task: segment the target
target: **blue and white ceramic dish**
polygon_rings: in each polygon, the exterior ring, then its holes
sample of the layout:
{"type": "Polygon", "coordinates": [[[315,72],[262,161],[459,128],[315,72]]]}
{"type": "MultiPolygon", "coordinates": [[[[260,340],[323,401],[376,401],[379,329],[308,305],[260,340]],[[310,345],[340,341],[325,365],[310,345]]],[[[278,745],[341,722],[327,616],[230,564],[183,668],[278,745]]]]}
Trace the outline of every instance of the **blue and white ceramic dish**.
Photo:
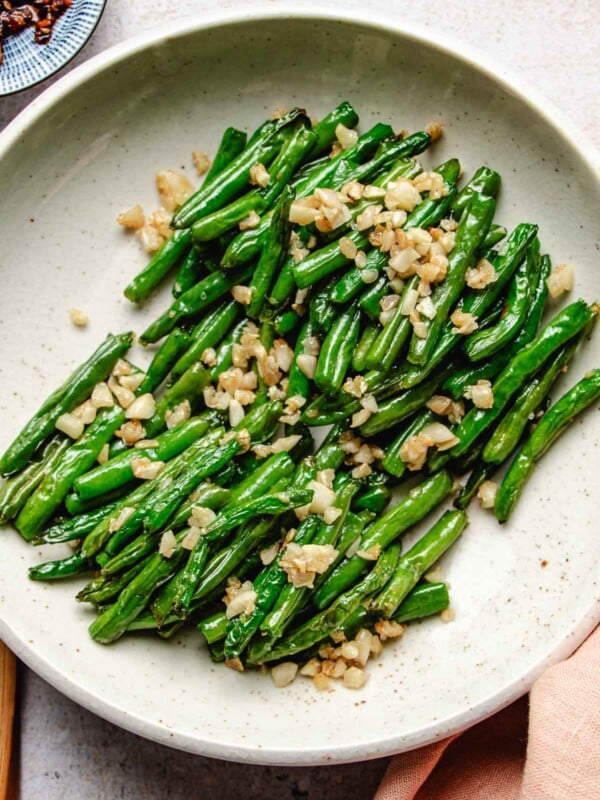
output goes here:
{"type": "Polygon", "coordinates": [[[3,46],[3,60],[0,66],[0,96],[16,93],[37,84],[57,72],[77,54],[92,35],[104,10],[106,0],[74,0],[72,6],[55,23],[50,41],[42,45],[35,43],[33,29],[29,28],[13,36],[7,38],[3,46]]]}

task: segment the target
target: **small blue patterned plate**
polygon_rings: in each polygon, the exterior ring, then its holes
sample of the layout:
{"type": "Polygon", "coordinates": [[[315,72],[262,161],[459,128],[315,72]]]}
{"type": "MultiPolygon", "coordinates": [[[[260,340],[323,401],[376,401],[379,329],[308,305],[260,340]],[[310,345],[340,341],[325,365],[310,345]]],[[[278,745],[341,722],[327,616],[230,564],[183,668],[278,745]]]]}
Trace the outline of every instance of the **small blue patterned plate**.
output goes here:
{"type": "Polygon", "coordinates": [[[74,57],[86,43],[97,26],[105,6],[106,0],[73,0],[72,6],[58,19],[53,27],[50,41],[46,44],[38,44],[34,42],[33,28],[28,28],[15,35],[8,37],[3,44],[3,59],[0,68],[0,96],[16,93],[40,82],[58,71],[74,57]]]}

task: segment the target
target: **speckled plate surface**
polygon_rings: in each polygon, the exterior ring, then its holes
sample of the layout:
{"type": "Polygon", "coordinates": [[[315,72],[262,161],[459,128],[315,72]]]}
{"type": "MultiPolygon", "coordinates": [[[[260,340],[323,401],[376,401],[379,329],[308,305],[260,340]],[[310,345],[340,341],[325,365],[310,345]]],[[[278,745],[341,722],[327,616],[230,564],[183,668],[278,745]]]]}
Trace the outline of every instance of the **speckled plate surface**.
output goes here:
{"type": "Polygon", "coordinates": [[[34,42],[33,28],[29,28],[16,35],[8,37],[3,46],[3,61],[0,67],[0,96],[16,93],[37,84],[54,74],[69,62],[81,49],[92,35],[102,15],[107,0],[73,0],[73,4],[55,23],[50,41],[44,45],[39,45],[34,42]]]}
{"type": "MultiPolygon", "coordinates": [[[[152,176],[157,167],[189,169],[191,149],[213,151],[224,127],[231,124],[250,130],[276,107],[302,104],[318,117],[346,97],[358,107],[363,130],[376,119],[390,120],[397,128],[416,129],[432,119],[442,119],[447,131],[425,164],[459,154],[467,176],[483,162],[495,166],[505,178],[497,217],[509,227],[522,220],[538,221],[544,249],[576,266],[578,296],[600,297],[596,239],[600,189],[594,168],[568,127],[549,118],[545,109],[471,57],[454,53],[452,44],[399,23],[329,18],[317,9],[293,18],[279,12],[212,18],[160,38],[147,38],[117,47],[79,68],[38,99],[0,137],[1,232],[0,447],[4,446],[50,390],[109,330],[140,329],[166,305],[166,291],[143,309],[131,308],[119,291],[145,261],[137,246],[114,223],[117,212],[139,200],[148,210],[156,206],[152,176]],[[74,305],[90,313],[88,329],[74,329],[67,312],[74,305]]],[[[0,634],[33,669],[81,704],[120,725],[161,742],[210,756],[265,763],[314,764],[370,758],[419,746],[470,725],[523,694],[546,665],[571,653],[598,619],[597,477],[600,471],[600,414],[591,409],[582,424],[576,423],[535,472],[510,524],[500,529],[491,515],[473,508],[469,529],[443,561],[457,617],[450,625],[436,619],[414,626],[371,667],[368,685],[360,692],[316,693],[308,680],[277,691],[267,677],[213,666],[194,632],[167,642],[128,637],[108,649],[93,643],[86,632],[91,613],[73,600],[78,584],[47,585],[28,582],[25,567],[48,558],[48,552],[26,546],[12,530],[4,530],[0,566],[0,634]]],[[[568,385],[595,363],[591,345],[577,359],[564,380],[568,385]]]]}

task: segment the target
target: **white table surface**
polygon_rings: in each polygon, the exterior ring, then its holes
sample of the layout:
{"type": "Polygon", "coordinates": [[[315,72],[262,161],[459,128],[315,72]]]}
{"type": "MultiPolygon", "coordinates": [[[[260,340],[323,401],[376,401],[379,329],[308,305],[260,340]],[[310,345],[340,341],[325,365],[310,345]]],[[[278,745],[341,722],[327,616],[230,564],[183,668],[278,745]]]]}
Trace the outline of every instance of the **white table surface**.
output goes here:
{"type": "MultiPolygon", "coordinates": [[[[144,740],[93,716],[53,689],[22,665],[19,674],[20,796],[24,800],[94,800],[120,798],[131,800],[179,799],[211,795],[223,800],[241,797],[245,800],[302,798],[337,800],[370,798],[386,766],[386,760],[346,766],[291,769],[233,765],[178,752],[144,740]]],[[[455,37],[458,49],[462,42],[485,53],[536,88],[566,115],[585,135],[592,147],[600,149],[597,90],[599,61],[600,17],[596,0],[506,0],[502,2],[419,0],[345,0],[345,6],[384,8],[431,29],[441,29],[455,37]]],[[[184,3],[167,3],[156,0],[108,0],[107,9],[93,37],[69,69],[121,40],[171,21],[197,16],[214,7],[252,6],[255,0],[188,0],[184,3]]],[[[0,99],[0,125],[1,129],[52,80],[14,97],[0,99]]],[[[321,0],[321,5],[338,5],[330,0],[321,0]]],[[[296,0],[295,7],[301,9],[303,0],[296,0]]],[[[280,5],[280,0],[270,0],[273,7],[280,5]]]]}

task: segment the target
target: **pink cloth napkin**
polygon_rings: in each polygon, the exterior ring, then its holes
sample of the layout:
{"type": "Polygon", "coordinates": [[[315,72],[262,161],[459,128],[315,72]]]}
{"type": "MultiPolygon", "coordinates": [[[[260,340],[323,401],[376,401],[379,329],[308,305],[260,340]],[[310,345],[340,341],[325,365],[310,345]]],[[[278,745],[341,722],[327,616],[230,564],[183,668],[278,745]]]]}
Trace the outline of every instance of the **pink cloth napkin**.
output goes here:
{"type": "Polygon", "coordinates": [[[600,797],[600,627],[587,640],[569,659],[546,670],[534,685],[530,694],[488,719],[460,734],[424,748],[394,757],[373,800],[593,800],[600,797]]]}

